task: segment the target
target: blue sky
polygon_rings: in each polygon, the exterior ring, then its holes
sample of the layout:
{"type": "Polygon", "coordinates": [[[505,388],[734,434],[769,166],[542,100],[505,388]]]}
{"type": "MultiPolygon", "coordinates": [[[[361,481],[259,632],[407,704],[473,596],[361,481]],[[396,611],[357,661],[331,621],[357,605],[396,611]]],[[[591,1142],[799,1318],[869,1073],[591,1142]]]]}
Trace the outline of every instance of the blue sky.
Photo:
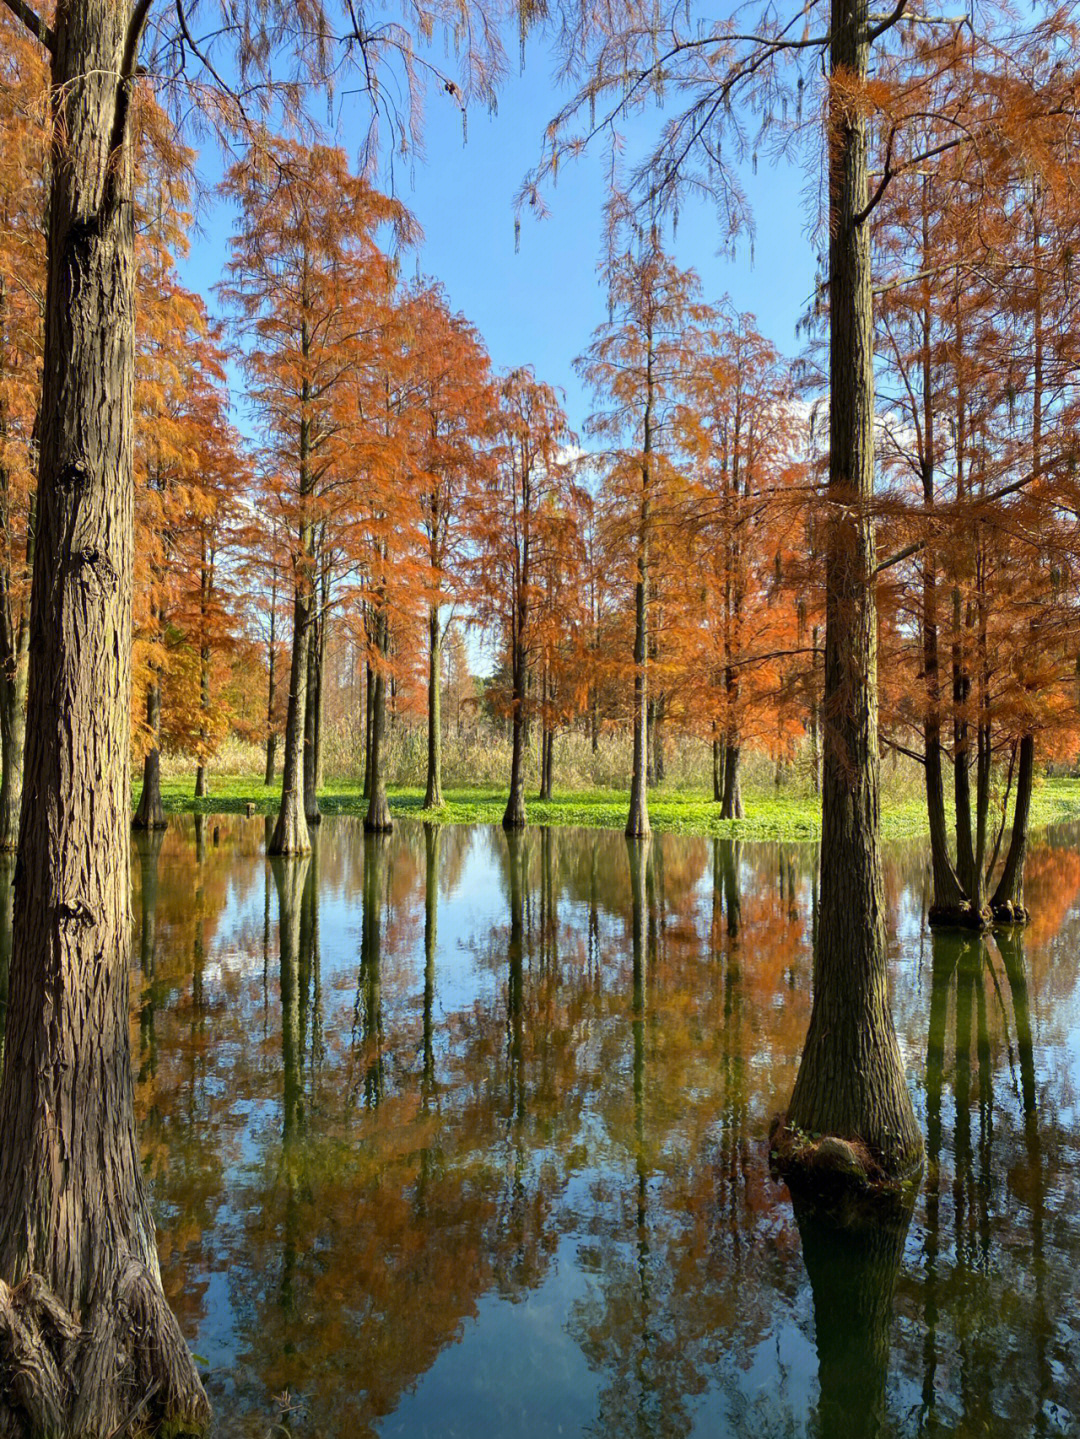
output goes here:
{"type": "MultiPolygon", "coordinates": [[[[564,389],[570,423],[579,430],[592,405],[573,371],[573,362],[608,311],[595,269],[601,252],[604,159],[602,149],[560,169],[558,185],[547,193],[550,215],[543,221],[525,215],[516,252],[513,199],[527,170],[536,161],[545,125],[565,98],[552,82],[550,57],[534,42],[523,75],[514,74],[502,90],[497,114],[471,110],[465,144],[457,106],[435,92],[428,97],[424,159],[396,167],[396,191],[420,221],[425,237],[418,256],[407,264],[443,281],[453,307],[464,312],[483,334],[496,369],[532,363],[539,377],[564,389]]],[[[750,244],[741,241],[735,261],[716,256],[719,226],[714,212],[704,204],[684,207],[671,248],[680,263],[697,269],[709,300],[729,294],[740,310],[756,313],[760,329],[787,355],[798,351],[794,327],[812,291],[814,267],[804,172],[763,162],[744,182],[754,208],[757,230],[751,263],[750,244]]],[[[231,220],[229,212],[208,202],[184,272],[186,282],[203,293],[215,309],[211,288],[220,277],[231,220]]],[[[650,111],[634,124],[639,138],[660,127],[660,112],[650,111]]],[[[349,130],[341,129],[341,143],[350,148],[349,130]]]]}

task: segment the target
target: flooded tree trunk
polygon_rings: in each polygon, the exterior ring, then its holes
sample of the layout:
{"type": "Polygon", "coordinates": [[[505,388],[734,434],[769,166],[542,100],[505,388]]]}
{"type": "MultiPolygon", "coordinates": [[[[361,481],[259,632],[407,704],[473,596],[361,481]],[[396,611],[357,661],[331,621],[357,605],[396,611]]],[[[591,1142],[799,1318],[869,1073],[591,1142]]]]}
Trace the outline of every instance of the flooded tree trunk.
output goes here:
{"type": "Polygon", "coordinates": [[[128,1432],[134,1410],[147,1430],[203,1431],[211,1416],[198,1374],[163,1292],[134,1116],[128,1001],[131,934],[129,754],[133,504],[134,281],[133,158],[127,113],[144,10],[109,0],[84,0],[56,8],[50,97],[57,140],[49,213],[41,449],[32,608],[25,783],[15,898],[9,1010],[0,1106],[0,1433],[104,1438],[128,1432]]]}
{"type": "Polygon", "coordinates": [[[151,744],[144,759],[143,780],[139,804],[133,822],[133,827],[140,830],[160,830],[165,828],[167,823],[162,804],[160,781],[160,729],[161,695],[160,680],[154,671],[147,689],[147,721],[151,734],[151,744]]]}
{"type": "Polygon", "coordinates": [[[442,754],[441,735],[441,645],[442,641],[440,616],[438,606],[433,604],[429,609],[428,624],[429,642],[428,693],[428,736],[427,777],[424,804],[425,810],[443,807],[441,763],[442,754]]]}
{"type": "Polygon", "coordinates": [[[956,873],[960,884],[970,899],[978,889],[972,831],[972,817],[970,787],[970,729],[966,716],[966,707],[971,685],[963,662],[961,629],[962,619],[959,591],[954,591],[953,604],[954,801],[957,853],[956,873]]]}
{"type": "Polygon", "coordinates": [[[1024,905],[1024,870],[1028,837],[1031,793],[1033,788],[1035,745],[1034,736],[1028,733],[1020,740],[1017,786],[1011,839],[1003,870],[991,900],[991,911],[997,923],[1026,923],[1030,916],[1024,905]]]}
{"type": "Polygon", "coordinates": [[[385,663],[389,648],[389,621],[384,609],[381,605],[376,617],[375,632],[380,661],[375,677],[372,705],[371,746],[369,762],[370,786],[369,806],[364,821],[365,832],[375,834],[386,834],[392,831],[393,823],[387,798],[384,768],[384,745],[386,729],[386,684],[385,663]]]}
{"type": "Polygon", "coordinates": [[[422,1098],[425,1110],[432,1098],[435,1090],[434,1019],[435,971],[437,940],[441,831],[440,826],[425,821],[425,910],[424,943],[425,967],[423,1013],[423,1063],[422,1098]]]}
{"type": "MultiPolygon", "coordinates": [[[[823,711],[825,718],[819,915],[813,965],[814,1008],[786,1121],[787,1177],[797,1183],[813,1166],[842,1173],[865,1164],[855,1145],[866,1151],[877,1173],[891,1181],[908,1174],[922,1160],[922,1137],[914,1116],[889,1005],[879,837],[875,543],[869,508],[874,484],[874,397],[872,296],[868,221],[867,123],[864,110],[835,88],[829,101],[830,496],[837,502],[829,521],[825,565],[826,625],[823,711]],[[803,1143],[798,1136],[823,1135],[820,1143],[803,1143]]],[[[833,0],[830,51],[831,73],[866,80],[869,51],[868,0],[833,0]]]]}

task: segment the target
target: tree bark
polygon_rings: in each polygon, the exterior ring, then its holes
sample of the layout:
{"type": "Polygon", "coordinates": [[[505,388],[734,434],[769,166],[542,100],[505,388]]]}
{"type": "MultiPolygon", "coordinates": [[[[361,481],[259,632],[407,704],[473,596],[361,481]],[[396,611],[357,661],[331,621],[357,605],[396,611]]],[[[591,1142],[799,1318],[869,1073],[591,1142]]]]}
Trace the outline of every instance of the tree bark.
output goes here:
{"type": "Polygon", "coordinates": [[[320,683],[320,661],[321,651],[320,634],[323,618],[313,616],[308,648],[307,679],[304,713],[303,764],[304,803],[305,819],[309,828],[318,825],[321,821],[317,795],[317,738],[320,683]]]}
{"type": "MultiPolygon", "coordinates": [[[[28,598],[14,608],[10,559],[7,555],[0,574],[0,852],[15,851],[17,844],[23,773],[30,629],[28,598]]],[[[27,575],[33,568],[34,516],[32,504],[28,527],[26,559],[27,575]]],[[[3,495],[5,514],[7,506],[7,474],[0,469],[0,491],[3,495]]]]}
{"type": "Polygon", "coordinates": [[[155,672],[147,689],[147,721],[151,734],[151,744],[144,759],[143,781],[139,804],[133,822],[133,828],[141,830],[163,830],[167,823],[162,803],[160,783],[160,729],[161,695],[160,681],[155,672]]]}
{"type": "Polygon", "coordinates": [[[428,741],[427,778],[424,802],[424,809],[440,808],[444,803],[442,789],[441,766],[442,749],[441,740],[441,624],[438,606],[433,604],[429,609],[428,623],[429,639],[428,700],[428,741]]]}
{"type": "MultiPolygon", "coordinates": [[[[899,1179],[921,1163],[924,1148],[911,1103],[889,1005],[879,837],[875,543],[870,514],[874,477],[873,315],[868,221],[867,120],[859,98],[848,97],[849,82],[866,83],[869,53],[868,0],[833,0],[830,45],[831,88],[829,110],[830,497],[832,501],[825,565],[826,611],[823,780],[820,903],[813,969],[814,996],[810,1025],[786,1120],[788,1137],[815,1134],[861,1142],[886,1180],[899,1179]]],[[[787,1171],[790,1184],[804,1178],[815,1146],[794,1143],[787,1171]]],[[[833,1145],[832,1154],[852,1146],[833,1145]]]]}
{"type": "Polygon", "coordinates": [[[268,660],[268,687],[267,710],[266,754],[264,785],[269,786],[273,784],[274,779],[277,743],[277,735],[274,725],[274,710],[276,698],[276,624],[277,602],[277,575],[275,569],[272,580],[269,623],[268,660]]]}
{"type": "Polygon", "coordinates": [[[373,724],[375,675],[369,659],[365,664],[364,749],[364,765],[363,798],[370,799],[372,730],[373,724]]]}
{"type": "Polygon", "coordinates": [[[31,627],[26,764],[15,897],[9,1014],[0,1102],[0,1433],[72,1434],[91,1439],[128,1433],[135,1413],[142,1428],[184,1433],[205,1429],[210,1412],[195,1366],[164,1296],[134,1117],[128,1006],[130,947],[130,816],[128,768],[133,542],[134,247],[133,160],[127,113],[144,10],[109,0],[57,7],[50,93],[55,141],[49,218],[41,447],[31,627]]]}
{"type": "Polygon", "coordinates": [[[364,823],[365,832],[384,835],[392,831],[393,823],[387,799],[383,761],[383,746],[386,724],[386,681],[384,665],[388,651],[388,619],[381,608],[376,617],[376,642],[381,661],[375,676],[372,710],[370,765],[370,791],[369,804],[364,823]]]}
{"type": "Polygon", "coordinates": [[[1027,733],[1020,741],[1016,796],[1010,844],[1003,870],[991,900],[991,912],[997,923],[1026,923],[1030,916],[1024,905],[1024,871],[1029,827],[1030,803],[1033,788],[1035,747],[1034,736],[1027,733]]]}
{"type": "Polygon", "coordinates": [[[505,830],[524,828],[526,824],[525,787],[525,769],[528,738],[525,708],[526,702],[527,656],[523,644],[515,642],[512,661],[512,752],[509,794],[502,821],[505,830]]]}
{"type": "Polygon", "coordinates": [[[292,653],[290,671],[290,685],[286,720],[282,788],[278,817],[268,850],[271,855],[292,855],[308,853],[311,847],[305,812],[303,789],[303,731],[306,706],[310,633],[312,606],[309,586],[299,576],[294,594],[292,653]]]}
{"type": "Polygon", "coordinates": [[[737,740],[733,743],[730,735],[724,746],[723,781],[723,788],[721,814],[721,819],[743,819],[744,812],[741,794],[740,771],[740,748],[737,740]]]}

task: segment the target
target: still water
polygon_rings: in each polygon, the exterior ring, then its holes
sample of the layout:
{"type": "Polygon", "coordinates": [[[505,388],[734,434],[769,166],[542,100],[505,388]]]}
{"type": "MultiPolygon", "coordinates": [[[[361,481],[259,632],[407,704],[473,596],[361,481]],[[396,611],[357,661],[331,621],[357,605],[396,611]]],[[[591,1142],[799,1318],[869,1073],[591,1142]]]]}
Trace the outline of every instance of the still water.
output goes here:
{"type": "Polygon", "coordinates": [[[1058,830],[1032,848],[1027,894],[1035,919],[1025,932],[966,942],[925,933],[926,860],[919,846],[886,854],[894,1012],[927,1147],[928,1165],[911,1222],[851,1235],[799,1214],[768,1172],[767,1123],[789,1094],[809,1013],[816,849],[658,836],[647,851],[612,832],[536,829],[508,840],[500,829],[401,825],[390,839],[365,839],[358,821],[326,819],[310,860],[267,863],[263,820],[220,817],[136,840],[132,1038],[144,1159],[155,1197],[165,1289],[206,1372],[222,1436],[352,1436],[1009,1435],[1080,1433],[1080,965],[1080,831],[1058,830]]]}

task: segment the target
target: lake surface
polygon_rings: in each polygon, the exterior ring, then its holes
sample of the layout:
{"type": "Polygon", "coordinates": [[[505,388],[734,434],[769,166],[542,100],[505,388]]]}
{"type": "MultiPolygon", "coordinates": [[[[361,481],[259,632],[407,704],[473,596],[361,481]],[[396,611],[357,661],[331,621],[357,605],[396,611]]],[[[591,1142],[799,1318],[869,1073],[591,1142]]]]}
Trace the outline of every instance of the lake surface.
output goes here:
{"type": "Polygon", "coordinates": [[[324,820],[311,860],[267,863],[263,819],[174,820],[166,834],[136,840],[132,1038],[145,1164],[154,1190],[165,1289],[206,1372],[222,1436],[730,1435],[1048,1435],[1080,1432],[1080,963],[1080,830],[1061,829],[1033,846],[1028,868],[1031,926],[986,942],[931,937],[922,926],[928,874],[920,846],[886,852],[894,1013],[927,1148],[927,1168],[910,1223],[851,1235],[794,1211],[786,1190],[770,1179],[765,1133],[790,1092],[809,1012],[816,848],[656,836],[647,853],[612,832],[536,829],[508,842],[501,830],[401,824],[390,839],[365,839],[358,820],[324,820]]]}

